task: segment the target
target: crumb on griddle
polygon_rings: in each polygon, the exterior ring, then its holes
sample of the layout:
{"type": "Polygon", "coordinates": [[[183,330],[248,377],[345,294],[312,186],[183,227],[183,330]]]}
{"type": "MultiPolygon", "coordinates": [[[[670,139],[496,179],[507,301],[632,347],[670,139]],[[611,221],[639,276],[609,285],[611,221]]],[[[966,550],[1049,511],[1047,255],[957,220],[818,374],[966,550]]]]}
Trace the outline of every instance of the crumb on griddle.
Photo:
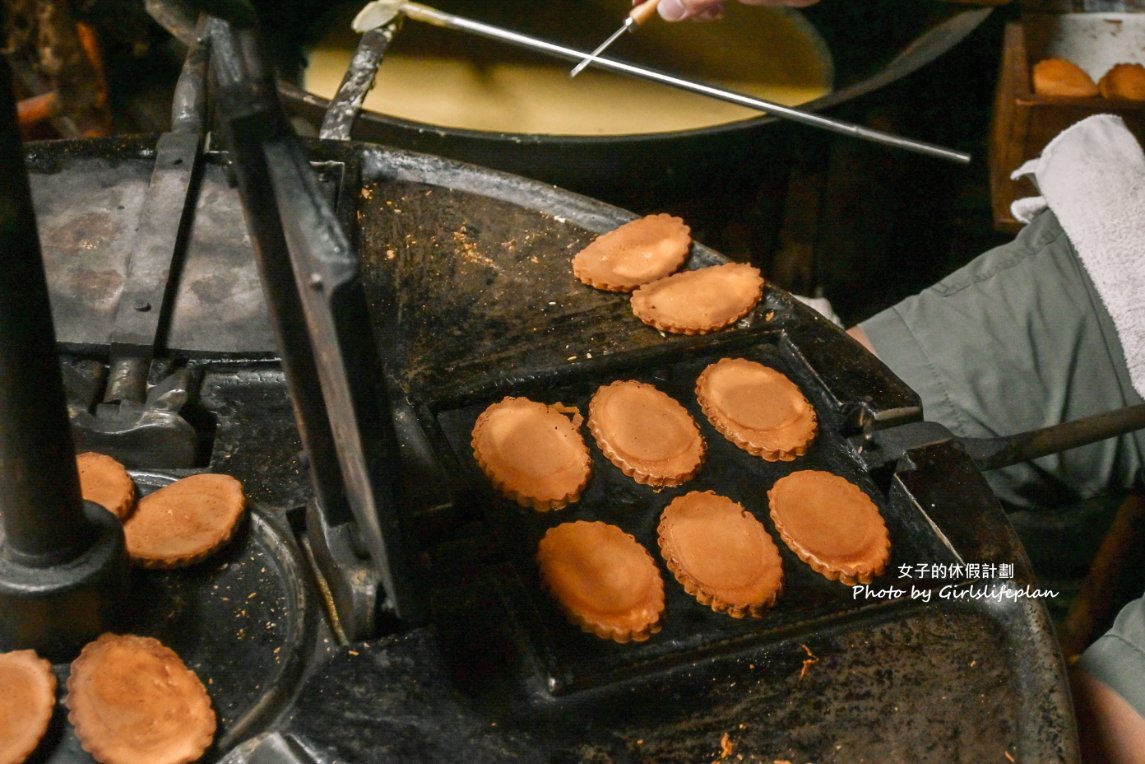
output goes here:
{"type": "Polygon", "coordinates": [[[806,644],[801,643],[800,647],[804,650],[808,657],[803,660],[801,671],[799,677],[800,682],[804,678],[812,666],[819,662],[819,659],[806,644]]]}
{"type": "Polygon", "coordinates": [[[725,731],[722,735],[720,742],[720,755],[719,760],[726,760],[734,754],[736,746],[734,742],[731,739],[729,733],[725,731]]]}

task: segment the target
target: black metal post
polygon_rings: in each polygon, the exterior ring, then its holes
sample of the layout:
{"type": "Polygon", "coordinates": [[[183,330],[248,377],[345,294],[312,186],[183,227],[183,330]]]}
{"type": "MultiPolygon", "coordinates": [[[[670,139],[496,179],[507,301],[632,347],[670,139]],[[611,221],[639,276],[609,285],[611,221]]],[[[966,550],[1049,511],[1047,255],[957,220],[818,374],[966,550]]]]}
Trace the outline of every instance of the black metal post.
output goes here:
{"type": "Polygon", "coordinates": [[[0,642],[0,650],[30,647],[53,659],[65,659],[86,640],[109,627],[116,600],[126,581],[126,560],[121,526],[110,512],[82,500],[56,348],[48,292],[18,129],[8,63],[0,57],[0,194],[0,370],[0,642]]]}
{"type": "Polygon", "coordinates": [[[74,459],[64,406],[64,395],[57,365],[47,286],[41,261],[28,186],[7,87],[7,71],[5,75],[5,96],[0,115],[0,129],[4,130],[0,158],[4,185],[0,207],[0,249],[5,261],[0,276],[0,473],[0,504],[6,536],[5,551],[7,555],[29,565],[46,566],[71,556],[81,543],[82,515],[79,484],[75,469],[60,470],[65,461],[74,459]]]}

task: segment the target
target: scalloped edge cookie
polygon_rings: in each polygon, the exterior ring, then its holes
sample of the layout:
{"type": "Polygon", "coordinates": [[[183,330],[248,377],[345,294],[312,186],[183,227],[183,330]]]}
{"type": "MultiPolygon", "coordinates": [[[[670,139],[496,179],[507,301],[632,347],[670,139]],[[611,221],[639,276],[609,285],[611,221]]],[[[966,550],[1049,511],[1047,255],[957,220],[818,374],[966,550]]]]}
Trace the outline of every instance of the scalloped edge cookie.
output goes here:
{"type": "Polygon", "coordinates": [[[589,405],[588,426],[603,454],[626,475],[640,483],[660,487],[681,485],[696,476],[703,466],[707,450],[707,445],[693,417],[677,400],[652,385],[634,380],[620,380],[601,387],[594,394],[589,405]],[[663,455],[663,445],[667,437],[676,437],[677,445],[673,453],[663,455]]]}
{"type": "Polygon", "coordinates": [[[71,665],[66,702],[69,719],[83,748],[102,764],[133,764],[144,761],[154,764],[186,764],[200,759],[212,743],[217,727],[217,717],[204,685],[175,652],[155,638],[129,634],[119,635],[109,633],[86,645],[71,665]],[[164,722],[169,733],[160,739],[150,739],[157,722],[164,722]]]}
{"type": "Polygon", "coordinates": [[[690,227],[681,218],[661,212],[633,220],[599,236],[572,258],[572,272],[579,281],[597,289],[616,292],[630,292],[641,285],[664,277],[677,271],[684,263],[690,253],[692,243],[690,227]]]}
{"type": "Polygon", "coordinates": [[[134,563],[146,568],[171,568],[184,567],[201,561],[228,543],[235,534],[245,513],[246,501],[241,482],[231,476],[219,473],[201,473],[182,478],[162,487],[138,501],[135,510],[123,524],[128,555],[134,563]]]}
{"type": "Polygon", "coordinates": [[[584,420],[577,409],[559,403],[546,404],[523,397],[508,397],[487,407],[476,420],[471,435],[471,445],[476,462],[497,491],[521,506],[543,512],[561,509],[579,500],[591,477],[591,456],[579,430],[584,420]],[[550,449],[559,448],[567,451],[567,457],[557,469],[547,463],[538,465],[525,463],[541,454],[540,446],[550,449]],[[509,426],[514,419],[519,423],[509,426]]]}
{"type": "Polygon", "coordinates": [[[818,434],[818,418],[814,408],[798,386],[782,372],[752,360],[740,358],[723,358],[707,366],[697,378],[695,393],[700,407],[714,428],[739,448],[768,461],[790,461],[805,454],[818,434]],[[750,426],[737,419],[737,412],[729,410],[726,387],[733,375],[740,377],[733,389],[740,389],[749,386],[756,391],[751,398],[762,406],[772,405],[779,395],[787,395],[796,410],[795,417],[779,426],[764,428],[750,426]]]}
{"type": "Polygon", "coordinates": [[[699,602],[717,612],[723,612],[735,618],[761,618],[777,601],[782,591],[784,580],[782,561],[778,548],[762,523],[736,501],[711,491],[694,491],[672,500],[663,510],[658,527],[658,543],[663,559],[681,586],[699,602]],[[741,568],[734,573],[739,580],[733,582],[714,580],[719,575],[730,575],[729,568],[733,562],[741,568]],[[700,557],[718,559],[718,565],[696,570],[705,563],[696,561],[700,557]]]}
{"type": "Polygon", "coordinates": [[[571,622],[587,632],[620,643],[645,641],[660,630],[665,607],[665,593],[662,575],[652,556],[635,538],[618,527],[604,522],[579,520],[555,526],[548,530],[538,544],[537,557],[541,580],[571,622]]]}
{"type": "Polygon", "coordinates": [[[768,493],[771,518],[784,543],[804,562],[826,578],[850,585],[869,584],[874,577],[883,573],[890,557],[891,542],[885,522],[877,506],[860,487],[840,476],[821,470],[804,470],[791,473],[777,481],[768,493]],[[836,529],[842,520],[856,526],[846,540],[845,548],[827,549],[822,542],[825,531],[836,529]],[[814,513],[809,519],[799,516],[814,513]]]}
{"type": "Polygon", "coordinates": [[[137,493],[134,482],[122,463],[110,456],[95,452],[84,452],[77,455],[76,459],[82,495],[85,500],[99,504],[122,520],[128,516],[135,505],[137,493]]]}
{"type": "Polygon", "coordinates": [[[728,263],[677,273],[639,287],[631,296],[632,311],[642,322],[662,331],[686,335],[705,334],[727,327],[745,316],[758,305],[764,293],[765,281],[757,267],[742,263],[728,263]]]}
{"type": "Polygon", "coordinates": [[[0,653],[0,676],[5,678],[0,684],[3,691],[0,700],[0,762],[23,762],[35,752],[51,723],[56,703],[57,682],[51,663],[29,648],[0,653]]]}

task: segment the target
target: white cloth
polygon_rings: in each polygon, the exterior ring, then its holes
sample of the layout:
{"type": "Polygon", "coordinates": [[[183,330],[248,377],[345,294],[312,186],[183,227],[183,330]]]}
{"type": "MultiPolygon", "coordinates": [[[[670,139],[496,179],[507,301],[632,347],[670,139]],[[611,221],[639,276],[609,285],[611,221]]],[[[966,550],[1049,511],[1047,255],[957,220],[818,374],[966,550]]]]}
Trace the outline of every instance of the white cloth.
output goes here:
{"type": "Polygon", "coordinates": [[[810,307],[837,326],[842,327],[842,319],[838,316],[829,300],[824,297],[810,297],[793,294],[791,296],[797,300],[810,307]]]}
{"type": "Polygon", "coordinates": [[[1053,211],[1074,247],[1112,319],[1124,351],[1132,383],[1139,394],[1145,397],[1145,153],[1119,116],[1102,114],[1086,118],[1062,132],[1046,146],[1039,158],[1028,161],[1012,174],[1014,179],[1031,175],[1042,195],[1016,201],[1011,208],[1017,218],[1026,222],[1047,206],[1053,211]]]}

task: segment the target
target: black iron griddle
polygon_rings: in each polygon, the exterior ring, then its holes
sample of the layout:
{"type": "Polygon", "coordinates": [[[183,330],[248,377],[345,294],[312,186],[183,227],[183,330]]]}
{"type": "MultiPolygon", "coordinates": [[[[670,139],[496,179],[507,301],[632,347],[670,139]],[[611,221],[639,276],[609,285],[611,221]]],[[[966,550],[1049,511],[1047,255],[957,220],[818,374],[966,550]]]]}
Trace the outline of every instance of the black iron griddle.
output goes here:
{"type": "MultiPolygon", "coordinates": [[[[1003,747],[1020,759],[1070,751],[1072,732],[1061,669],[1046,616],[1038,603],[920,605],[908,602],[851,603],[845,588],[822,581],[787,557],[791,588],[769,620],[743,623],[705,612],[670,581],[667,630],[647,645],[620,647],[581,634],[560,619],[535,587],[528,546],[544,522],[492,496],[465,449],[466,427],[482,405],[508,391],[581,403],[593,386],[619,375],[650,379],[669,388],[695,412],[688,382],[704,361],[729,351],[758,357],[791,374],[812,397],[824,422],[823,436],[806,462],[783,466],[756,464],[705,427],[719,471],[702,476],[737,492],[766,520],[760,494],[782,471],[806,464],[835,467],[868,489],[889,518],[897,563],[963,559],[1014,562],[1019,583],[1030,580],[1024,557],[976,469],[952,444],[929,449],[917,470],[881,485],[859,472],[844,434],[858,431],[859,411],[912,410],[910,392],[823,322],[774,288],[745,328],[702,341],[665,339],[630,317],[623,298],[593,292],[570,279],[564,254],[627,217],[622,212],[503,176],[422,157],[357,146],[315,146],[322,163],[348,157],[363,166],[371,196],[343,195],[365,209],[361,235],[366,291],[377,310],[400,303],[400,322],[383,335],[393,380],[416,426],[402,431],[413,504],[434,584],[434,624],[388,637],[312,651],[304,681],[279,690],[292,699],[263,730],[279,735],[261,743],[281,761],[454,760],[459,750],[475,760],[693,760],[715,755],[725,731],[742,751],[829,761],[858,745],[874,754],[948,758],[1003,747]],[[505,235],[510,228],[522,247],[506,268],[493,268],[472,252],[510,253],[505,235]],[[547,294],[533,299],[484,303],[490,293],[547,294]],[[397,268],[388,267],[388,250],[405,245],[397,268]],[[483,364],[490,346],[501,348],[497,364],[483,364]],[[799,679],[808,653],[819,660],[799,679]],[[466,289],[477,271],[484,289],[466,289]]],[[[281,440],[294,441],[282,374],[239,353],[178,352],[207,369],[211,392],[199,400],[219,417],[210,468],[237,474],[262,498],[294,517],[306,480],[291,446],[283,463],[281,440]],[[269,391],[261,408],[246,402],[264,385],[269,391]]],[[[656,511],[669,497],[623,483],[597,455],[597,479],[584,503],[559,517],[604,512],[603,494],[620,495],[640,518],[617,518],[647,544],[656,511]]],[[[209,670],[217,698],[241,693],[254,678],[236,669],[209,670]]],[[[85,175],[85,161],[61,148],[57,173],[85,175]]],[[[232,637],[232,615],[205,609],[198,616],[232,637]]],[[[224,759],[253,760],[254,738],[224,759]]],[[[148,154],[119,156],[119,164],[147,166],[148,154]]],[[[227,251],[192,249],[191,258],[228,257],[227,251]]],[[[244,247],[241,226],[230,227],[230,248],[244,247]]],[[[700,246],[694,265],[720,261],[700,246]]],[[[224,729],[239,717],[224,713],[224,729]]]]}
{"type": "MultiPolygon", "coordinates": [[[[782,545],[785,580],[782,602],[759,623],[745,623],[711,611],[684,592],[662,565],[662,572],[669,584],[665,628],[657,637],[638,645],[614,646],[571,629],[545,593],[536,574],[534,558],[538,542],[548,527],[576,520],[602,520],[632,533],[650,552],[657,553],[656,529],[662,509],[674,498],[691,491],[713,491],[742,503],[779,538],[767,514],[766,491],[782,476],[801,469],[825,470],[848,478],[874,497],[896,541],[888,571],[923,560],[950,564],[962,559],[910,503],[885,495],[861,469],[841,434],[843,421],[834,401],[785,334],[765,329],[738,332],[663,351],[619,356],[563,374],[495,388],[477,400],[435,402],[428,406],[443,442],[439,452],[448,455],[465,477],[467,492],[458,496],[481,512],[519,578],[505,591],[543,658],[549,688],[556,693],[596,686],[641,669],[687,660],[737,644],[805,632],[809,623],[826,623],[870,609],[871,599],[855,604],[851,589],[816,574],[782,545]],[[657,490],[638,484],[610,463],[593,443],[593,477],[581,501],[564,511],[543,514],[521,509],[492,490],[473,459],[469,440],[475,420],[485,406],[507,395],[521,395],[546,402],[559,401],[587,413],[589,400],[598,387],[618,379],[635,379],[655,386],[684,404],[699,424],[710,449],[704,469],[683,487],[657,490]],[[822,434],[807,454],[792,462],[766,462],[737,448],[707,422],[694,397],[695,380],[706,365],[725,357],[745,357],[781,371],[804,388],[821,417],[822,434]]],[[[897,579],[893,572],[875,587],[897,579]]]]}
{"type": "MultiPolygon", "coordinates": [[[[311,145],[313,158],[362,168],[361,185],[337,196],[364,213],[357,231],[369,304],[381,315],[379,337],[394,387],[410,509],[425,564],[419,570],[433,582],[431,624],[339,646],[317,607],[319,592],[310,592],[309,615],[320,617],[302,652],[305,670],[278,680],[279,702],[258,726],[244,728],[244,744],[213,753],[221,761],[692,761],[717,755],[726,731],[742,753],[809,760],[855,760],[845,753],[859,747],[882,758],[968,759],[1005,749],[1018,759],[1068,758],[1074,744],[1063,672],[1047,616],[1039,602],[851,602],[846,588],[818,578],[784,551],[790,586],[777,608],[763,621],[735,621],[697,606],[665,573],[669,602],[666,630],[645,645],[618,646],[578,633],[538,594],[529,546],[547,522],[606,515],[649,545],[658,509],[674,494],[657,493],[624,480],[594,449],[596,477],[582,504],[550,517],[531,515],[493,495],[466,449],[468,427],[482,406],[509,392],[581,404],[595,386],[620,376],[648,379],[670,391],[695,413],[713,454],[696,486],[721,488],[743,500],[766,524],[765,488],[786,471],[807,466],[829,467],[858,481],[875,498],[891,526],[895,560],[878,584],[892,583],[899,563],[954,561],[1014,563],[1016,586],[1033,581],[1024,554],[974,464],[953,441],[911,452],[911,471],[877,479],[864,471],[849,438],[860,434],[864,412],[893,413],[904,421],[919,417],[913,394],[842,334],[776,288],[736,331],[701,339],[667,338],[635,321],[623,297],[595,292],[571,279],[567,257],[595,234],[627,219],[627,214],[592,201],[480,169],[364,145],[311,145]],[[790,374],[808,392],[824,423],[821,438],[803,461],[772,466],[738,452],[706,424],[688,393],[696,372],[707,360],[733,353],[755,357],[790,374]],[[524,299],[489,300],[491,294],[525,295],[524,299]]],[[[170,352],[202,375],[193,404],[212,416],[210,460],[203,466],[243,479],[249,493],[287,528],[304,524],[301,509],[310,492],[283,375],[253,343],[243,352],[171,347],[170,352]]],[[[92,163],[139,175],[152,160],[147,150],[112,142],[34,148],[51,173],[32,173],[34,188],[75,178],[82,189],[92,163]]],[[[244,666],[209,667],[216,654],[187,634],[179,645],[189,663],[211,678],[225,735],[249,710],[231,705],[262,679],[244,666]]],[[[174,621],[180,629],[150,626],[142,613],[132,623],[159,635],[180,632],[190,618],[225,644],[244,626],[220,604],[192,608],[174,621]]],[[[209,260],[234,261],[247,244],[237,219],[226,231],[213,230],[209,246],[192,243],[187,266],[209,270],[209,260]]],[[[223,296],[209,309],[212,321],[233,320],[257,338],[269,331],[247,320],[245,295],[223,296]]],[[[236,197],[208,154],[203,194],[236,197]]],[[[59,753],[48,760],[83,760],[65,728],[59,753]]],[[[211,602],[214,568],[193,574],[211,602]]],[[[698,245],[692,267],[722,261],[698,245]]],[[[310,580],[309,565],[288,574],[291,586],[310,580]]],[[[69,217],[99,202],[74,196],[69,217]]],[[[976,581],[929,580],[922,585],[972,587],[976,581]]],[[[103,356],[89,344],[72,352],[97,362],[103,356]]],[[[266,591],[263,582],[238,591],[239,598],[266,591]]],[[[46,251],[50,274],[65,250],[46,251]]],[[[50,231],[59,222],[47,214],[40,225],[50,231]]]]}
{"type": "MultiPolygon", "coordinates": [[[[389,464],[403,536],[386,540],[401,547],[423,599],[424,620],[397,617],[358,528],[316,516],[312,485],[265,303],[242,286],[259,282],[238,191],[227,183],[227,161],[242,167],[252,143],[207,149],[157,358],[191,373],[183,416],[196,425],[199,460],[183,469],[136,469],[143,487],[201,468],[241,478],[257,508],[247,529],[225,555],[171,578],[132,580],[144,604],[133,604],[123,626],[171,639],[208,685],[220,717],[220,736],[207,759],[228,762],[522,761],[711,762],[731,747],[730,760],[857,761],[1077,760],[1076,737],[1064,669],[1042,601],[1003,595],[1035,584],[1025,553],[973,461],[956,440],[939,438],[907,446],[894,462],[867,460],[871,421],[887,432],[923,417],[914,393],[841,332],[775,286],[735,329],[701,338],[666,337],[636,321],[624,296],[591,290],[572,279],[568,258],[592,237],[632,217],[621,210],[535,182],[445,160],[366,144],[320,141],[298,144],[303,167],[317,171],[304,199],[279,193],[276,204],[304,203],[322,225],[336,219],[358,267],[352,281],[365,307],[358,348],[376,353],[397,456],[389,464]],[[933,597],[854,599],[849,588],[817,577],[781,547],[789,584],[779,604],[765,619],[737,621],[711,612],[687,597],[662,566],[669,600],[664,630],[647,643],[621,646],[582,634],[564,621],[536,584],[535,541],[551,523],[590,517],[617,522],[654,552],[655,519],[672,495],[695,488],[714,488],[743,502],[771,530],[763,494],[783,473],[807,467],[830,469],[855,481],[874,498],[890,528],[894,558],[872,589],[916,586],[933,597]],[[652,381],[694,412],[712,451],[693,485],[657,492],[626,480],[593,448],[595,475],[582,502],[550,516],[523,511],[492,492],[467,450],[469,428],[484,406],[510,393],[583,406],[596,387],[618,377],[652,381]],[[822,429],[809,454],[790,464],[765,463],[733,448],[706,423],[690,391],[704,364],[729,354],[755,358],[790,375],[813,401],[822,429]],[[377,610],[369,632],[342,639],[370,595],[377,610]],[[964,565],[959,576],[914,573],[933,563],[964,565]],[[268,608],[243,617],[236,595],[268,608]],[[991,575],[966,575],[967,564],[995,566],[991,575]]],[[[28,153],[58,336],[73,371],[72,406],[84,407],[76,392],[98,386],[109,362],[116,288],[129,271],[121,242],[139,210],[156,155],[154,138],[36,145],[28,153]]],[[[64,719],[57,718],[43,761],[85,761],[64,719]]],[[[724,262],[721,255],[696,244],[688,268],[724,262]]]]}

